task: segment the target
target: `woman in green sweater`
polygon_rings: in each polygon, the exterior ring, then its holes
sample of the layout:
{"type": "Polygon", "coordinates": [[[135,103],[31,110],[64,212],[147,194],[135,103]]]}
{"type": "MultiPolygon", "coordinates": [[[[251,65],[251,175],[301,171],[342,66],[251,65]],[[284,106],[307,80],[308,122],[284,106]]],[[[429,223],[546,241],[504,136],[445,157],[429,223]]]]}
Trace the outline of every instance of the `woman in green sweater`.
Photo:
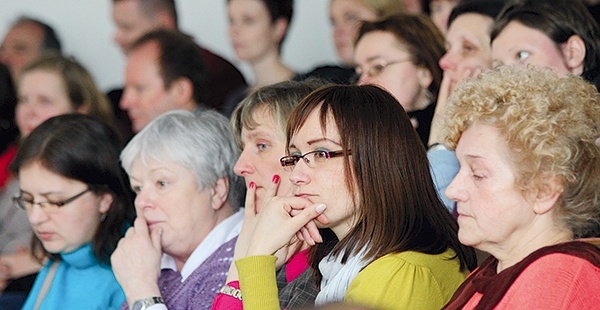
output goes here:
{"type": "Polygon", "coordinates": [[[344,302],[384,309],[408,308],[421,309],[441,308],[476,264],[473,250],[461,245],[457,238],[457,223],[440,202],[432,182],[424,148],[403,109],[390,94],[375,86],[328,86],[314,92],[303,100],[295,109],[288,122],[287,135],[287,156],[281,158],[281,164],[292,171],[289,178],[295,188],[294,197],[273,197],[268,200],[259,216],[246,256],[236,261],[245,309],[279,309],[275,279],[275,252],[286,245],[301,240],[313,245],[309,260],[321,289],[316,301],[318,305],[333,302],[344,302]],[[323,242],[316,228],[328,227],[333,231],[339,241],[323,242]]]}

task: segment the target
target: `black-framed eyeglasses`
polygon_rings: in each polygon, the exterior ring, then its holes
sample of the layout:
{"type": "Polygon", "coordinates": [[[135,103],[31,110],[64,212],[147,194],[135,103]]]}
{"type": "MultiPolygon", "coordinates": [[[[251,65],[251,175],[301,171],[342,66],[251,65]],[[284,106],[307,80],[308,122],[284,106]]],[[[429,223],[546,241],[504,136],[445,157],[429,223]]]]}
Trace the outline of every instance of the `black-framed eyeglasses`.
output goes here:
{"type": "Polygon", "coordinates": [[[17,196],[12,198],[14,204],[21,209],[26,210],[33,208],[34,205],[39,205],[42,209],[47,210],[51,207],[58,208],[62,207],[65,205],[74,201],[93,189],[89,187],[81,192],[71,197],[61,201],[51,201],[35,202],[33,198],[30,194],[21,193],[17,196]]]}
{"type": "Polygon", "coordinates": [[[308,166],[313,168],[324,162],[328,159],[339,156],[344,155],[352,155],[350,150],[345,151],[341,150],[337,151],[328,151],[316,150],[300,155],[293,155],[285,156],[280,159],[280,162],[285,171],[292,171],[301,158],[308,166]]]}
{"type": "Polygon", "coordinates": [[[355,76],[353,78],[354,82],[358,82],[361,76],[366,75],[369,77],[376,77],[380,75],[387,67],[392,65],[412,61],[412,59],[409,58],[405,59],[400,59],[392,61],[384,61],[380,63],[375,64],[371,66],[367,69],[363,71],[360,67],[357,67],[355,76]]]}

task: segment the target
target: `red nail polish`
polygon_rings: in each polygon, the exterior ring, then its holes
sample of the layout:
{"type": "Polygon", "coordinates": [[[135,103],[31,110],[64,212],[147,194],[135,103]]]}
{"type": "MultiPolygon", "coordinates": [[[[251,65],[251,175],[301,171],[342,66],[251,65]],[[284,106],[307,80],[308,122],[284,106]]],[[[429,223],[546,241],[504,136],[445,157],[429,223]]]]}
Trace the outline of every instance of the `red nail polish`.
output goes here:
{"type": "Polygon", "coordinates": [[[254,182],[250,182],[249,184],[249,188],[252,189],[255,187],[255,183],[254,182]]]}
{"type": "Polygon", "coordinates": [[[275,185],[276,184],[278,183],[280,179],[279,175],[275,174],[272,179],[272,181],[275,185]]]}

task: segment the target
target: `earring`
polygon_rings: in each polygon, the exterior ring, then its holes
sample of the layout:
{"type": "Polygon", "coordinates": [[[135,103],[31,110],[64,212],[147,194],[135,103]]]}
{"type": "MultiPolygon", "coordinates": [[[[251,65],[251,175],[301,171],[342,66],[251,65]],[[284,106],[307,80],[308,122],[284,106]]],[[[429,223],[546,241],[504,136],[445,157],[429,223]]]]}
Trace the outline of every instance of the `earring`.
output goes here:
{"type": "Polygon", "coordinates": [[[107,214],[108,213],[102,213],[100,218],[100,222],[104,222],[106,220],[107,214]]]}

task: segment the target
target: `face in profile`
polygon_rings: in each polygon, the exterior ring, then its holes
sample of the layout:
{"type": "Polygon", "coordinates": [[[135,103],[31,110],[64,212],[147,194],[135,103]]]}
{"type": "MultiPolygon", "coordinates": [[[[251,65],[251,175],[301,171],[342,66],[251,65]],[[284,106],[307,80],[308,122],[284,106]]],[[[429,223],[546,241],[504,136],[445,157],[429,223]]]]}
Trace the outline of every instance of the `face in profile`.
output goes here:
{"type": "Polygon", "coordinates": [[[521,236],[527,232],[527,227],[532,223],[535,216],[531,204],[525,198],[522,190],[517,186],[515,165],[509,158],[509,147],[505,138],[496,127],[485,124],[476,123],[463,132],[456,149],[456,154],[460,164],[460,170],[446,191],[447,197],[455,201],[457,206],[459,230],[458,236],[461,243],[483,250],[499,246],[508,246],[516,240],[521,240],[521,236]]]}
{"type": "Polygon", "coordinates": [[[230,0],[228,3],[229,27],[229,36],[237,57],[241,60],[252,62],[257,61],[269,54],[278,53],[278,48],[287,27],[287,22],[282,19],[279,19],[273,22],[266,6],[263,1],[257,0],[230,0]]]}
{"type": "Polygon", "coordinates": [[[331,0],[330,9],[330,17],[334,30],[333,34],[336,50],[343,64],[348,65],[353,65],[354,44],[361,21],[373,21],[378,17],[376,12],[359,1],[353,0],[331,0]]]}
{"type": "Polygon", "coordinates": [[[26,208],[27,214],[33,230],[47,251],[51,253],[69,253],[86,244],[91,242],[101,222],[102,214],[108,212],[113,199],[109,194],[97,195],[91,191],[87,191],[88,185],[78,180],[70,179],[49,170],[37,161],[22,167],[19,171],[19,179],[22,197],[26,198],[29,202],[26,208]],[[50,203],[64,201],[74,197],[77,197],[60,207],[50,203]],[[34,203],[51,202],[48,204],[31,204],[32,200],[34,203]]]}
{"type": "Polygon", "coordinates": [[[583,56],[580,60],[573,63],[564,55],[570,55],[567,51],[567,43],[558,45],[540,30],[526,26],[517,21],[511,21],[506,26],[496,37],[492,43],[492,47],[493,63],[494,67],[505,65],[530,65],[549,67],[553,69],[558,73],[562,75],[569,75],[567,74],[580,75],[583,71],[583,56]]]}
{"type": "Polygon", "coordinates": [[[21,77],[18,84],[18,102],[16,108],[15,115],[17,124],[22,137],[26,137],[39,125],[46,120],[54,116],[76,112],[73,108],[65,86],[61,76],[57,73],[41,69],[25,72],[21,77]]]}
{"type": "MultiPolygon", "coordinates": [[[[347,234],[354,225],[354,216],[356,211],[352,201],[352,195],[346,185],[346,177],[343,155],[327,158],[308,155],[309,165],[301,158],[293,168],[289,179],[297,188],[295,196],[306,199],[311,203],[324,203],[327,207],[324,213],[331,223],[327,225],[340,240],[347,234]]],[[[301,155],[315,151],[335,152],[342,150],[339,132],[331,115],[327,117],[327,125],[324,133],[321,129],[318,107],[309,115],[304,124],[290,140],[289,149],[289,155],[301,155]]]]}
{"type": "Polygon", "coordinates": [[[0,48],[0,61],[9,68],[14,79],[17,79],[23,68],[30,63],[39,58],[42,52],[43,30],[35,24],[30,22],[24,22],[16,25],[9,30],[4,39],[0,48]]]}
{"type": "Polygon", "coordinates": [[[493,22],[492,18],[484,15],[473,13],[467,13],[459,16],[452,22],[446,34],[446,52],[439,62],[440,67],[444,70],[444,77],[450,79],[450,93],[452,93],[456,84],[461,81],[472,76],[475,72],[479,72],[492,68],[492,55],[490,43],[490,33],[493,22]]]}
{"type": "Polygon", "coordinates": [[[175,91],[174,87],[166,88],[158,67],[159,48],[158,44],[154,42],[148,42],[129,53],[127,60],[125,78],[125,87],[123,95],[120,102],[120,107],[126,111],[132,123],[132,128],[134,132],[138,132],[156,117],[165,112],[182,108],[179,104],[178,97],[175,91]]]}
{"type": "Polygon", "coordinates": [[[252,116],[257,125],[252,128],[242,128],[241,133],[241,139],[243,146],[240,156],[234,167],[234,172],[238,175],[244,177],[247,188],[252,181],[256,187],[256,198],[255,203],[259,208],[263,205],[266,189],[271,187],[272,180],[274,175],[279,175],[281,180],[278,190],[277,195],[284,196],[288,196],[292,195],[292,185],[288,180],[289,173],[284,170],[279,161],[280,158],[286,155],[285,149],[286,143],[282,128],[279,128],[269,110],[263,106],[254,110],[252,116]]]}
{"type": "Polygon", "coordinates": [[[355,51],[354,60],[356,64],[356,73],[360,75],[359,85],[369,84],[378,85],[389,91],[401,104],[406,111],[411,111],[423,109],[430,103],[425,100],[425,91],[432,81],[431,73],[423,67],[417,67],[412,61],[412,56],[399,40],[391,32],[383,31],[372,31],[362,36],[356,44],[355,51]]]}

